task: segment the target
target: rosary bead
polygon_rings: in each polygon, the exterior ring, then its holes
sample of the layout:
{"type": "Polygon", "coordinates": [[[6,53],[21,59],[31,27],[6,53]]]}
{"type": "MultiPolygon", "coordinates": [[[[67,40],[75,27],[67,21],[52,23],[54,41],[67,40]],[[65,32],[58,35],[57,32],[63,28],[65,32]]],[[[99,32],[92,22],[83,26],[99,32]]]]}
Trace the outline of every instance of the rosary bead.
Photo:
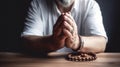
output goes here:
{"type": "Polygon", "coordinates": [[[91,52],[77,52],[75,53],[70,53],[67,55],[67,59],[70,61],[91,61],[96,59],[97,57],[95,56],[97,55],[91,52]]]}

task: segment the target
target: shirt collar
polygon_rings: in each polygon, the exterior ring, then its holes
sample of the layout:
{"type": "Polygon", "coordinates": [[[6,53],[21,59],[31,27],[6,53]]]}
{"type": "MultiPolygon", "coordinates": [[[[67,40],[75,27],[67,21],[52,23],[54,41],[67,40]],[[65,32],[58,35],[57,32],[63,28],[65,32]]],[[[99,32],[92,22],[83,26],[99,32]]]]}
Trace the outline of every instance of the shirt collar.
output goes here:
{"type": "MultiPolygon", "coordinates": [[[[79,0],[75,0],[75,1],[70,12],[72,12],[77,9],[78,1],[79,0]]],[[[53,3],[55,3],[54,5],[54,9],[60,16],[61,14],[61,13],[57,6],[55,2],[53,3]]]]}
{"type": "Polygon", "coordinates": [[[78,3],[79,0],[75,0],[75,2],[74,2],[72,10],[76,10],[79,4],[79,1],[78,3]]]}

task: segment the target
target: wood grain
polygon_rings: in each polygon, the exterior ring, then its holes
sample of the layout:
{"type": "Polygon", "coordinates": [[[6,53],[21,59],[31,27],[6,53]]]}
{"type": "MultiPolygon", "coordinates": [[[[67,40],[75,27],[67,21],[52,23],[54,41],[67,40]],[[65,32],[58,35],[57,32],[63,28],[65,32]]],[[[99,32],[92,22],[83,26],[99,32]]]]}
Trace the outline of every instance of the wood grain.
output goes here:
{"type": "Polygon", "coordinates": [[[0,67],[120,67],[120,53],[101,53],[97,54],[97,58],[98,57],[95,61],[79,62],[67,61],[65,58],[65,57],[67,53],[57,53],[55,52],[49,53],[47,57],[35,57],[22,54],[18,53],[4,52],[0,52],[0,67]]]}

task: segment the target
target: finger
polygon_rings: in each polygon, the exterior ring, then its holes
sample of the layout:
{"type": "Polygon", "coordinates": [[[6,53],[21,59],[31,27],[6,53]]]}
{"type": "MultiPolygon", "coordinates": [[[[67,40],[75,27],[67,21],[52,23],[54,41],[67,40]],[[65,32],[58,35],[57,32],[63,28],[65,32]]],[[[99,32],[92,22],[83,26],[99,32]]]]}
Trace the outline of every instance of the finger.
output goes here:
{"type": "Polygon", "coordinates": [[[72,25],[74,27],[76,27],[76,24],[74,19],[71,15],[69,11],[68,13],[63,14],[68,17],[70,19],[71,19],[72,22],[70,23],[71,22],[67,22],[72,25]]]}
{"type": "Polygon", "coordinates": [[[75,21],[71,15],[72,14],[66,13],[65,12],[65,16],[64,19],[68,20],[68,23],[75,29],[73,30],[77,30],[77,26],[75,22],[75,21]]]}
{"type": "Polygon", "coordinates": [[[59,17],[56,23],[53,28],[53,34],[57,36],[59,36],[61,34],[62,30],[63,29],[61,29],[63,25],[62,20],[63,22],[63,14],[60,16],[59,17]]]}
{"type": "Polygon", "coordinates": [[[64,28],[65,28],[70,31],[69,32],[71,32],[72,29],[73,31],[73,26],[72,28],[70,24],[68,24],[65,20],[64,22],[64,28]]]}
{"type": "Polygon", "coordinates": [[[70,39],[72,38],[68,38],[64,41],[66,42],[65,46],[69,48],[72,48],[73,46],[73,40],[70,39]]]}
{"type": "Polygon", "coordinates": [[[65,44],[65,39],[68,38],[64,35],[62,35],[58,37],[60,46],[64,46],[65,44]]]}
{"type": "Polygon", "coordinates": [[[63,14],[65,15],[71,19],[73,22],[74,20],[74,19],[71,14],[70,12],[63,14]]]}
{"type": "Polygon", "coordinates": [[[63,28],[64,26],[62,22],[56,29],[55,28],[53,32],[55,32],[55,35],[59,36],[64,35],[63,32],[63,28]]]}
{"type": "Polygon", "coordinates": [[[64,16],[64,20],[68,22],[66,23],[69,23],[73,28],[73,22],[70,18],[65,15],[64,16]]]}
{"type": "Polygon", "coordinates": [[[54,32],[53,35],[55,36],[59,36],[61,34],[62,30],[61,28],[57,28],[59,29],[52,31],[54,32]]]}
{"type": "Polygon", "coordinates": [[[63,14],[59,16],[56,22],[56,24],[54,24],[54,28],[56,29],[59,25],[60,27],[60,25],[63,21],[63,14]]]}
{"type": "Polygon", "coordinates": [[[64,35],[70,38],[72,38],[72,35],[70,31],[65,28],[63,30],[64,35]]]}

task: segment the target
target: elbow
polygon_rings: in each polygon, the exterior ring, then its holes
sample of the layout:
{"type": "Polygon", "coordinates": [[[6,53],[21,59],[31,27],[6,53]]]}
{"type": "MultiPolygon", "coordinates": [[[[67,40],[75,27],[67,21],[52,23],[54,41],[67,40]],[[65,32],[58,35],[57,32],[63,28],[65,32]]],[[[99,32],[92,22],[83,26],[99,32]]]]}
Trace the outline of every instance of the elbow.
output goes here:
{"type": "Polygon", "coordinates": [[[30,36],[23,36],[21,37],[22,43],[22,44],[24,47],[25,48],[30,48],[31,47],[32,49],[33,43],[34,45],[33,41],[32,41],[30,36]]]}
{"type": "Polygon", "coordinates": [[[105,52],[106,48],[106,46],[107,42],[105,42],[102,47],[101,52],[105,52]]]}
{"type": "Polygon", "coordinates": [[[106,48],[107,40],[104,40],[104,42],[100,44],[101,45],[97,48],[96,52],[97,51],[96,53],[101,53],[105,52],[106,48]]]}

